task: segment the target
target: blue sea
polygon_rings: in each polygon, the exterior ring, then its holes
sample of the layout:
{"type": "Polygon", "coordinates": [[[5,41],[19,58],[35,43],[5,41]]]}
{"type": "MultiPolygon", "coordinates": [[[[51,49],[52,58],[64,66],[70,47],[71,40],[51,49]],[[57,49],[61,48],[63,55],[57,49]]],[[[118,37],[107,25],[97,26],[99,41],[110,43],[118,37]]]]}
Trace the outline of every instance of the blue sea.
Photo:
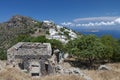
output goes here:
{"type": "Polygon", "coordinates": [[[99,37],[101,37],[103,35],[111,35],[113,38],[120,39],[120,30],[84,30],[76,28],[73,28],[73,30],[74,30],[81,33],[82,34],[86,35],[90,34],[94,34],[98,36],[99,37]]]}

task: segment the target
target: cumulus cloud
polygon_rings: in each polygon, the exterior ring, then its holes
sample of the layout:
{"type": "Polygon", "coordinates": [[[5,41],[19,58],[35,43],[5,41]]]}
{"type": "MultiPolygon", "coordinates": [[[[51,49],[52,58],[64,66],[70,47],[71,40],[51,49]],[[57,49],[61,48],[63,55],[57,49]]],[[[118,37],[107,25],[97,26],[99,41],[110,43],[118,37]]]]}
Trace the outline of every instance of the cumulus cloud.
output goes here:
{"type": "Polygon", "coordinates": [[[60,23],[65,26],[70,26],[83,27],[97,26],[105,26],[118,25],[119,24],[120,26],[120,17],[94,17],[90,18],[82,18],[76,19],[72,22],[68,22],[60,23]],[[88,21],[84,23],[80,23],[80,21],[88,21]],[[93,21],[95,22],[92,22],[93,21]]]}

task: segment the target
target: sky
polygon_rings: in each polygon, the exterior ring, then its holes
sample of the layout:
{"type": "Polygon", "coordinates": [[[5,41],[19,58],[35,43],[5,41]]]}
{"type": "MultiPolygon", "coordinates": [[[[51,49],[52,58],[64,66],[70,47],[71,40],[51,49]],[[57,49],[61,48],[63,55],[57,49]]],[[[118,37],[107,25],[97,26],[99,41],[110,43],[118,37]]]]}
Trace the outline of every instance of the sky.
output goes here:
{"type": "Polygon", "coordinates": [[[41,21],[46,20],[51,20],[58,24],[65,26],[72,27],[70,26],[85,28],[95,28],[93,27],[103,28],[103,26],[106,28],[110,28],[105,26],[109,26],[112,28],[110,29],[115,29],[120,28],[120,27],[113,27],[115,26],[119,26],[120,24],[120,0],[0,0],[0,22],[4,22],[9,20],[12,16],[19,14],[19,15],[28,16],[41,21]]]}

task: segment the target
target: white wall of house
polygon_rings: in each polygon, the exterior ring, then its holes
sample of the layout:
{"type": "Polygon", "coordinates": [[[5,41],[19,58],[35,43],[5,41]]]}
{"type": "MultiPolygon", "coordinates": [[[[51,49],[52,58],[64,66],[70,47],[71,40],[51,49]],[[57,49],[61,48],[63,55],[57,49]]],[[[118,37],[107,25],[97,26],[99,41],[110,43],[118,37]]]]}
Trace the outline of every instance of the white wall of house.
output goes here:
{"type": "MultiPolygon", "coordinates": [[[[50,34],[48,39],[55,39],[61,41],[63,43],[67,43],[68,41],[69,40],[65,40],[68,38],[64,35],[64,32],[61,32],[60,29],[64,27],[63,26],[57,25],[56,24],[57,32],[54,28],[50,28],[49,31],[50,34]],[[63,33],[62,35],[59,35],[59,33],[63,33]]],[[[69,36],[71,37],[71,40],[74,40],[72,39],[77,38],[77,34],[75,33],[71,30],[66,29],[64,30],[69,32],[69,36]]],[[[52,23],[49,21],[43,21],[46,22],[48,24],[52,23]]]]}
{"type": "Polygon", "coordinates": [[[48,30],[50,31],[49,32],[51,36],[59,33],[54,29],[52,28],[48,30]]]}

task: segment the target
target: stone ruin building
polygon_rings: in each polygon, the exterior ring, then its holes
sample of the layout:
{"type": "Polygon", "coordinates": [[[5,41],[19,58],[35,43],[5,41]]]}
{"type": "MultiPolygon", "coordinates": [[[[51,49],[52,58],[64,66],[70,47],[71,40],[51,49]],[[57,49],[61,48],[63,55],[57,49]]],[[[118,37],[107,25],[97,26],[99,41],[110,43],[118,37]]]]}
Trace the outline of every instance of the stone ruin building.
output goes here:
{"type": "Polygon", "coordinates": [[[7,55],[8,65],[12,65],[12,67],[17,67],[24,71],[26,71],[32,76],[42,76],[54,74],[68,74],[68,75],[72,74],[81,76],[86,80],[93,80],[90,77],[85,74],[81,72],[79,68],[72,67],[68,68],[64,68],[61,64],[63,64],[62,61],[68,56],[67,54],[63,54],[59,49],[52,50],[50,43],[39,43],[33,42],[35,43],[31,42],[20,42],[18,43],[7,50],[7,55]]]}
{"type": "Polygon", "coordinates": [[[23,70],[29,71],[27,72],[32,76],[39,76],[53,74],[54,72],[54,64],[48,59],[51,59],[52,51],[50,43],[40,43],[24,42],[20,42],[18,43],[12,47],[7,50],[7,55],[8,63],[13,65],[14,67],[17,66],[23,70]]]}

